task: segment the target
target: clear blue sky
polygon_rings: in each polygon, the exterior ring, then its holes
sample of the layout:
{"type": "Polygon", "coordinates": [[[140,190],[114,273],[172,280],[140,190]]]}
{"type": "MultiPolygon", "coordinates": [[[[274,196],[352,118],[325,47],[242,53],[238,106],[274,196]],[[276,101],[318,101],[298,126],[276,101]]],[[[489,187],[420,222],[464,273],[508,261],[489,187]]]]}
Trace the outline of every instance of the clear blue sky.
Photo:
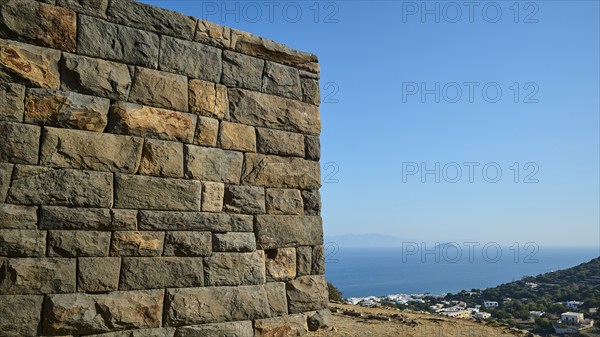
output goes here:
{"type": "MultiPolygon", "coordinates": [[[[440,8],[439,24],[433,14],[426,14],[423,21],[421,2],[357,1],[316,2],[276,2],[144,1],[149,3],[257,34],[318,55],[320,60],[322,95],[339,101],[322,104],[322,174],[325,179],[337,166],[336,183],[325,181],[322,190],[325,234],[376,233],[420,240],[501,242],[505,243],[534,241],[541,245],[600,245],[599,184],[599,58],[599,3],[595,1],[546,1],[520,2],[518,13],[512,2],[482,2],[469,13],[469,2],[454,2],[463,14],[458,18],[456,6],[443,2],[427,2],[428,9],[440,8]],[[456,168],[450,164],[438,184],[431,173],[422,184],[420,174],[403,177],[413,162],[433,170],[437,161],[441,170],[447,163],[459,163],[463,176],[455,183],[445,181],[455,179],[456,168]],[[497,163],[503,173],[497,183],[486,182],[481,175],[485,163],[497,163]],[[440,83],[440,103],[430,93],[423,103],[420,94],[409,95],[412,83],[431,89],[440,83]],[[469,182],[469,168],[463,162],[481,163],[474,170],[474,183],[469,182]],[[536,183],[524,183],[525,176],[537,168],[536,183]],[[464,82],[475,82],[473,103],[469,101],[469,88],[464,82]],[[514,182],[514,162],[520,165],[519,183],[514,182]],[[499,85],[503,95],[494,104],[495,90],[499,85]],[[516,81],[520,84],[518,103],[514,102],[516,81]],[[456,84],[462,89],[462,96],[456,100],[456,84]],[[486,100],[481,89],[488,83],[486,100]]],[[[487,180],[494,180],[495,168],[489,165],[487,180]]]]}

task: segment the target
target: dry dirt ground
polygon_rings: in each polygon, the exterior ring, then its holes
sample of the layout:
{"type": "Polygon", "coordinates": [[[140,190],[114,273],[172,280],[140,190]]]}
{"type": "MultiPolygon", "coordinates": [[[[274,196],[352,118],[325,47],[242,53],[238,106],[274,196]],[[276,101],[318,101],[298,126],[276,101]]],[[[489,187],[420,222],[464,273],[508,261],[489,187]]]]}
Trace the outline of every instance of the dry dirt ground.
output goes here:
{"type": "Polygon", "coordinates": [[[513,331],[506,327],[488,323],[480,323],[470,319],[462,319],[448,318],[432,314],[406,312],[394,309],[382,308],[366,308],[355,306],[336,304],[329,304],[333,314],[332,329],[309,333],[309,337],[363,337],[367,336],[382,337],[510,337],[521,337],[529,335],[518,331],[513,331]],[[351,310],[362,314],[364,317],[354,317],[341,312],[351,310]],[[369,318],[368,315],[375,315],[381,318],[389,317],[392,321],[385,321],[369,318]]]}

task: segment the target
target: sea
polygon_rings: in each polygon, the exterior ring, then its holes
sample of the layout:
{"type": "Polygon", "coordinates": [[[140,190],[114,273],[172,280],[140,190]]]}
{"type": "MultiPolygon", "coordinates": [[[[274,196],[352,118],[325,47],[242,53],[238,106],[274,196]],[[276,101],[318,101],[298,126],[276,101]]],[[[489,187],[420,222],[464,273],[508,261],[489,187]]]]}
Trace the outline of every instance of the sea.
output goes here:
{"type": "Polygon", "coordinates": [[[588,261],[599,256],[599,247],[485,247],[451,247],[425,250],[422,254],[417,247],[363,248],[326,245],[326,278],[342,292],[345,298],[353,297],[382,296],[392,294],[416,294],[427,293],[438,295],[449,292],[454,293],[464,290],[483,289],[518,280],[525,276],[533,276],[548,272],[569,268],[588,261]]]}

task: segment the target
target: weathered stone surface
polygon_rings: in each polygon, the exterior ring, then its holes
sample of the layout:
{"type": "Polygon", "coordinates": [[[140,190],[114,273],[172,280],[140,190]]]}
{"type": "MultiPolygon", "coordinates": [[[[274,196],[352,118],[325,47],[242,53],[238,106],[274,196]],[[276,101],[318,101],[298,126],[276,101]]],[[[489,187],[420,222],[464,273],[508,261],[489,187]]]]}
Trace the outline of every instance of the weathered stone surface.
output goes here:
{"type": "Polygon", "coordinates": [[[256,225],[257,245],[259,249],[272,249],[284,247],[291,247],[301,245],[315,245],[323,243],[323,236],[322,221],[320,217],[314,216],[298,216],[276,215],[258,215],[256,218],[256,225]]]}
{"type": "Polygon", "coordinates": [[[262,86],[262,78],[265,62],[261,59],[238,53],[227,50],[223,52],[223,74],[220,82],[229,87],[237,87],[256,91],[260,91],[262,86]]]}
{"type": "Polygon", "coordinates": [[[108,256],[111,234],[110,232],[92,231],[55,230],[50,230],[48,236],[48,256],[61,257],[108,256]]]}
{"type": "Polygon", "coordinates": [[[320,158],[320,140],[318,136],[311,136],[307,135],[305,138],[305,148],[306,158],[312,160],[316,160],[317,162],[320,158]]]}
{"type": "Polygon", "coordinates": [[[42,204],[47,205],[69,206],[80,207],[104,207],[109,208],[112,206],[113,182],[113,177],[111,173],[65,169],[56,169],[13,180],[11,188],[9,191],[8,202],[17,204],[38,205],[42,204]]]}
{"type": "Polygon", "coordinates": [[[135,230],[137,227],[137,216],[138,212],[137,210],[115,209],[111,209],[110,212],[112,219],[110,227],[116,230],[135,230]]]}
{"type": "Polygon", "coordinates": [[[157,108],[149,107],[131,103],[118,102],[110,109],[108,131],[114,133],[176,141],[191,143],[194,137],[196,121],[197,117],[195,115],[157,108]]]}
{"type": "Polygon", "coordinates": [[[33,336],[37,335],[38,326],[41,320],[41,315],[42,305],[44,297],[39,295],[0,295],[0,320],[0,330],[4,336],[9,337],[33,336]]]}
{"type": "Polygon", "coordinates": [[[255,238],[254,233],[250,232],[230,232],[226,233],[217,233],[213,234],[213,238],[212,242],[213,246],[213,251],[220,252],[249,252],[256,251],[256,242],[255,238]]]}
{"type": "Polygon", "coordinates": [[[0,161],[28,164],[37,164],[38,158],[39,144],[41,131],[40,127],[18,123],[6,122],[0,122],[0,161]]]}
{"type": "Polygon", "coordinates": [[[304,203],[304,210],[306,215],[321,215],[321,201],[320,192],[317,190],[306,190],[302,192],[302,196],[304,203]]]}
{"type": "Polygon", "coordinates": [[[164,256],[210,256],[212,249],[211,236],[211,232],[187,231],[174,231],[172,232],[167,232],[165,239],[164,256]]]}
{"type": "Polygon", "coordinates": [[[255,56],[264,59],[292,66],[314,73],[319,73],[318,59],[316,55],[310,53],[294,50],[282,44],[239,30],[231,29],[231,48],[242,53],[255,56]]]}
{"type": "Polygon", "coordinates": [[[110,254],[113,256],[158,256],[162,255],[165,236],[165,232],[141,231],[115,231],[113,234],[110,254]]]}
{"type": "Polygon", "coordinates": [[[228,114],[228,102],[227,89],[225,86],[211,82],[199,80],[189,80],[189,111],[203,116],[221,119],[225,118],[228,114]]]}
{"type": "Polygon", "coordinates": [[[225,187],[224,204],[224,211],[235,213],[258,214],[265,213],[265,192],[263,187],[244,186],[230,185],[225,187]]]}
{"type": "Polygon", "coordinates": [[[308,246],[301,246],[296,248],[297,254],[297,275],[299,276],[310,275],[312,268],[312,247],[308,246]]]}
{"type": "Polygon", "coordinates": [[[311,274],[316,275],[323,275],[325,272],[325,250],[323,245],[317,245],[313,247],[312,256],[311,274]]]}
{"type": "Polygon", "coordinates": [[[44,306],[44,333],[53,335],[62,334],[89,334],[119,330],[147,328],[155,328],[161,326],[164,290],[148,290],[144,291],[113,292],[105,294],[60,294],[47,296],[44,306]]]}
{"type": "Polygon", "coordinates": [[[256,320],[254,325],[255,333],[255,337],[271,337],[275,336],[288,337],[306,336],[308,332],[307,324],[305,316],[301,314],[294,315],[290,315],[283,317],[278,317],[256,320]]]}
{"type": "Polygon", "coordinates": [[[297,313],[326,308],[328,305],[328,290],[324,275],[320,275],[318,276],[303,276],[286,283],[286,287],[289,309],[289,313],[297,313]]]}
{"type": "Polygon", "coordinates": [[[300,190],[292,189],[286,189],[270,188],[266,190],[266,209],[268,214],[280,214],[303,215],[304,211],[303,201],[300,190]]]}
{"type": "Polygon", "coordinates": [[[58,88],[60,83],[59,79],[58,62],[62,53],[57,50],[49,49],[7,40],[0,39],[0,80],[7,82],[12,82],[39,87],[50,88],[58,88]]]}
{"type": "Polygon", "coordinates": [[[214,253],[205,259],[205,280],[207,286],[244,285],[261,284],[265,284],[265,259],[263,250],[249,253],[214,253]]]}
{"type": "Polygon", "coordinates": [[[23,257],[44,257],[46,250],[46,231],[13,229],[0,229],[0,256],[23,257]]]}
{"type": "Polygon", "coordinates": [[[230,117],[232,121],[253,126],[272,128],[287,131],[314,134],[319,134],[321,129],[321,123],[318,107],[299,101],[272,95],[239,89],[229,89],[228,94],[230,103],[229,108],[230,117]]]}
{"type": "Polygon", "coordinates": [[[312,104],[318,106],[320,105],[320,91],[319,84],[318,80],[313,79],[309,78],[301,78],[301,84],[302,88],[303,98],[302,98],[304,102],[312,104]]]}
{"type": "Polygon", "coordinates": [[[57,5],[68,8],[78,13],[102,18],[106,18],[106,12],[108,5],[108,0],[57,0],[57,5]]]}
{"type": "Polygon", "coordinates": [[[77,39],[77,53],[88,56],[95,57],[137,65],[152,68],[156,68],[158,64],[159,44],[159,36],[153,33],[137,29],[111,23],[95,18],[84,15],[79,15],[79,19],[77,39]]]}
{"type": "Polygon", "coordinates": [[[307,317],[307,323],[309,331],[316,331],[320,329],[326,329],[332,326],[332,315],[330,309],[323,309],[317,311],[313,314],[307,317]]]}
{"type": "Polygon", "coordinates": [[[125,290],[160,288],[175,287],[173,288],[203,286],[204,282],[203,277],[203,258],[197,257],[132,257],[128,258],[123,258],[121,272],[121,276],[119,288],[125,290]]]}
{"type": "Polygon", "coordinates": [[[105,333],[99,334],[89,335],[86,337],[173,337],[175,333],[175,328],[164,327],[166,328],[145,329],[131,330],[105,333]]]}
{"type": "Polygon", "coordinates": [[[217,146],[218,135],[219,125],[219,121],[216,119],[205,117],[200,116],[198,119],[198,124],[195,135],[194,140],[194,144],[213,147],[217,146]]]}
{"type": "Polygon", "coordinates": [[[117,208],[165,210],[187,210],[189,211],[200,210],[201,186],[199,181],[141,176],[127,175],[118,174],[115,179],[116,184],[115,189],[115,207],[117,208]]]}
{"type": "Polygon", "coordinates": [[[227,232],[231,231],[250,232],[253,230],[253,218],[249,215],[245,215],[218,213],[196,212],[151,211],[140,211],[140,229],[149,230],[201,230],[217,232],[227,232]]]}
{"type": "Polygon", "coordinates": [[[76,259],[51,258],[10,258],[5,260],[0,269],[0,294],[42,294],[76,292],[76,259]]]}
{"type": "Polygon", "coordinates": [[[202,211],[209,212],[220,212],[223,210],[224,190],[224,184],[217,182],[203,182],[202,185],[202,211]]]}
{"type": "Polygon", "coordinates": [[[23,85],[12,83],[0,83],[0,121],[19,122],[23,121],[24,104],[25,88],[23,85]]]}
{"type": "Polygon", "coordinates": [[[269,307],[266,298],[266,293],[263,286],[257,285],[250,286],[222,287],[212,287],[177,289],[167,289],[165,323],[169,326],[177,326],[238,320],[251,320],[270,316],[269,307]]]}
{"type": "Polygon", "coordinates": [[[270,187],[299,188],[297,189],[318,189],[320,186],[320,170],[319,163],[315,161],[310,161],[295,157],[283,157],[250,153],[246,153],[245,160],[244,171],[242,175],[242,183],[250,185],[270,187]]]}
{"type": "Polygon", "coordinates": [[[241,124],[226,122],[225,121],[220,123],[220,144],[223,149],[231,150],[235,150],[247,152],[256,152],[256,135],[254,127],[241,124]]]}
{"type": "Polygon", "coordinates": [[[71,168],[129,173],[135,173],[138,167],[142,150],[143,139],[136,137],[115,135],[84,131],[53,128],[45,128],[42,138],[40,164],[56,167],[71,168]]]}
{"type": "Polygon", "coordinates": [[[0,163],[0,204],[4,203],[6,199],[8,191],[10,187],[13,169],[14,165],[6,163],[0,163]]]}
{"type": "Polygon", "coordinates": [[[251,321],[240,321],[236,322],[213,323],[193,326],[186,326],[178,328],[175,337],[254,337],[254,333],[252,323],[251,321]]]}
{"type": "Polygon", "coordinates": [[[162,36],[160,58],[160,69],[185,75],[191,78],[201,79],[213,82],[219,82],[221,77],[221,56],[222,52],[220,49],[194,42],[177,39],[166,36],[162,36]]]}
{"type": "Polygon", "coordinates": [[[115,22],[153,32],[180,37],[191,40],[193,36],[196,23],[193,18],[180,13],[168,10],[131,0],[116,0],[111,2],[107,12],[108,19],[115,22]]]}
{"type": "Polygon", "coordinates": [[[83,230],[92,230],[97,229],[108,230],[113,229],[110,209],[103,208],[74,208],[51,206],[42,206],[40,213],[40,228],[45,229],[60,229],[83,230]]]}
{"type": "Polygon", "coordinates": [[[6,204],[0,204],[0,228],[5,229],[37,229],[37,207],[6,204]]]}
{"type": "MultiPolygon", "coordinates": [[[[99,96],[117,100],[126,100],[130,91],[132,79],[130,73],[126,64],[119,63],[67,53],[64,53],[60,63],[62,76],[61,77],[61,89],[75,91],[86,94],[99,96]]],[[[69,0],[70,2],[75,3],[75,0],[69,0]]]]}
{"type": "Polygon", "coordinates": [[[264,287],[267,294],[267,297],[272,317],[273,316],[280,316],[288,314],[288,309],[286,293],[285,283],[281,282],[267,282],[264,287]]]}
{"type": "Polygon", "coordinates": [[[197,25],[194,40],[199,42],[223,49],[229,49],[231,46],[231,31],[229,27],[218,25],[211,22],[199,19],[197,25]]]}
{"type": "Polygon", "coordinates": [[[296,248],[281,248],[279,249],[274,249],[265,251],[266,255],[266,274],[268,282],[283,281],[287,281],[296,277],[296,248]]]}
{"type": "Polygon", "coordinates": [[[121,261],[121,259],[117,257],[82,257],[78,259],[77,278],[77,288],[79,292],[102,292],[118,290],[119,276],[121,261]]]}
{"type": "Polygon", "coordinates": [[[43,89],[33,88],[27,90],[25,104],[25,122],[34,124],[54,126],[64,128],[78,129],[91,131],[102,132],[105,128],[108,122],[108,110],[111,102],[108,99],[51,89],[43,89]]]}
{"type": "Polygon", "coordinates": [[[128,100],[133,102],[156,107],[184,111],[188,111],[188,82],[186,77],[161,71],[144,68],[140,67],[136,67],[131,89],[128,100]]]}
{"type": "Polygon", "coordinates": [[[164,177],[182,178],[184,173],[183,164],[183,144],[176,142],[171,142],[159,140],[145,139],[144,143],[140,167],[138,174],[149,175],[164,177]]]}
{"type": "Polygon", "coordinates": [[[186,177],[194,179],[198,179],[204,181],[212,181],[236,184],[240,182],[241,171],[243,162],[243,154],[239,152],[229,151],[213,148],[207,148],[203,147],[186,145],[186,155],[185,159],[186,165],[186,177]]]}
{"type": "Polygon", "coordinates": [[[257,132],[257,139],[258,151],[267,154],[271,154],[287,156],[295,156],[304,157],[305,151],[304,137],[302,134],[263,128],[256,128],[257,132]]]}
{"type": "Polygon", "coordinates": [[[264,74],[262,82],[262,91],[268,93],[298,100],[302,100],[302,89],[298,69],[272,62],[266,62],[264,74]]]}
{"type": "Polygon", "coordinates": [[[71,10],[42,3],[31,0],[9,0],[3,2],[0,8],[0,36],[7,38],[14,39],[56,49],[73,52],[76,47],[76,14],[71,10]]]}

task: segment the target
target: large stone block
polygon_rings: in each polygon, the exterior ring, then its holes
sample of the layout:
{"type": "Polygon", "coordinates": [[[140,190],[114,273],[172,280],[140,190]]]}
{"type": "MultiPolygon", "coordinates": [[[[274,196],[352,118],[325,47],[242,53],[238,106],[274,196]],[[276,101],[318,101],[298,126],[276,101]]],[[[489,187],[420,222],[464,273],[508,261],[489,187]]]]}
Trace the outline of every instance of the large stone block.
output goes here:
{"type": "Polygon", "coordinates": [[[320,217],[316,216],[299,216],[277,215],[258,215],[256,218],[256,224],[257,245],[259,249],[272,249],[284,247],[294,247],[300,245],[315,245],[323,243],[323,236],[322,221],[320,217]]]}
{"type": "Polygon", "coordinates": [[[93,231],[54,230],[50,230],[48,236],[48,256],[61,257],[78,257],[108,256],[108,254],[111,238],[111,232],[93,231]]]}
{"type": "Polygon", "coordinates": [[[212,147],[216,147],[217,145],[219,126],[219,120],[211,118],[199,116],[195,135],[194,140],[194,144],[199,145],[212,147]]]}
{"type": "Polygon", "coordinates": [[[56,167],[71,168],[128,173],[133,173],[137,171],[141,156],[143,139],[136,137],[116,135],[83,131],[54,128],[45,128],[42,138],[40,164],[56,167]]]}
{"type": "Polygon", "coordinates": [[[302,192],[302,196],[304,203],[304,210],[306,215],[321,215],[321,201],[320,192],[317,190],[306,190],[302,192]]]}
{"type": "Polygon", "coordinates": [[[229,49],[231,46],[231,28],[223,26],[204,20],[198,19],[194,40],[199,42],[223,49],[229,49]]]}
{"type": "Polygon", "coordinates": [[[265,251],[266,257],[266,276],[268,282],[285,281],[295,279],[297,270],[296,257],[296,248],[280,248],[265,251]]]}
{"type": "Polygon", "coordinates": [[[214,323],[191,326],[186,326],[178,328],[174,337],[254,337],[253,325],[251,321],[238,321],[236,322],[232,322],[214,323]]]}
{"type": "Polygon", "coordinates": [[[200,79],[215,82],[219,82],[221,77],[221,56],[222,52],[220,49],[194,42],[182,40],[166,36],[162,36],[161,42],[160,63],[160,69],[185,75],[191,78],[200,79]]]}
{"type": "Polygon", "coordinates": [[[84,171],[68,169],[57,169],[55,170],[41,171],[38,173],[19,179],[15,178],[9,191],[8,202],[17,204],[36,205],[51,205],[81,207],[104,207],[108,208],[112,207],[113,189],[113,174],[105,172],[84,171]]]}
{"type": "Polygon", "coordinates": [[[118,102],[110,109],[108,131],[113,133],[176,141],[191,143],[194,136],[197,117],[195,115],[157,108],[149,107],[131,103],[118,102]]]}
{"type": "Polygon", "coordinates": [[[138,212],[137,210],[117,209],[110,209],[111,217],[111,222],[110,227],[115,230],[133,230],[137,229],[137,218],[138,212]]]}
{"type": "Polygon", "coordinates": [[[210,148],[186,145],[185,161],[186,163],[186,177],[206,181],[211,181],[235,184],[239,184],[243,161],[243,154],[239,152],[229,151],[214,148],[210,148]]]}
{"type": "Polygon", "coordinates": [[[265,284],[265,259],[263,250],[249,253],[214,253],[205,259],[205,277],[207,286],[223,286],[240,285],[265,284]]]}
{"type": "Polygon", "coordinates": [[[161,71],[149,69],[141,67],[136,67],[132,85],[128,100],[133,102],[156,107],[184,111],[188,111],[188,82],[186,77],[161,71]]]}
{"type": "Polygon", "coordinates": [[[235,150],[247,152],[256,152],[256,135],[255,128],[253,127],[241,124],[226,122],[225,121],[220,124],[220,147],[227,150],[235,150]]]}
{"type": "Polygon", "coordinates": [[[268,214],[279,214],[302,215],[304,214],[304,210],[303,201],[300,190],[294,189],[286,189],[270,188],[266,190],[266,208],[268,214]]]}
{"type": "Polygon", "coordinates": [[[163,177],[183,178],[184,170],[183,160],[184,156],[183,151],[183,144],[178,142],[172,142],[150,139],[146,139],[144,142],[139,174],[163,177]]]}
{"type": "Polygon", "coordinates": [[[111,256],[158,256],[162,255],[164,243],[165,234],[164,232],[144,231],[114,231],[112,239],[111,252],[111,256]]]}
{"type": "Polygon", "coordinates": [[[263,128],[256,128],[257,132],[257,143],[258,151],[266,154],[270,154],[288,156],[295,156],[304,157],[305,153],[304,137],[302,134],[263,128]]]}
{"type": "Polygon", "coordinates": [[[38,331],[38,327],[41,321],[41,314],[44,297],[40,295],[0,295],[0,331],[2,331],[3,336],[10,337],[36,336],[38,331]]]}
{"type": "Polygon", "coordinates": [[[135,1],[129,0],[117,0],[111,1],[107,13],[108,20],[122,24],[162,34],[180,37],[189,40],[193,38],[196,21],[192,17],[179,13],[135,1]]]}
{"type": "Polygon", "coordinates": [[[79,19],[77,39],[77,52],[87,56],[96,57],[136,65],[152,68],[156,68],[158,64],[159,46],[159,36],[153,33],[121,25],[113,24],[96,18],[83,15],[79,15],[79,19]]]}
{"type": "Polygon", "coordinates": [[[321,122],[318,107],[299,101],[272,95],[239,89],[229,89],[228,94],[230,103],[229,110],[231,120],[240,123],[259,127],[263,127],[287,131],[312,134],[319,134],[321,129],[321,122]]]}
{"type": "Polygon", "coordinates": [[[286,283],[287,296],[290,313],[298,313],[326,308],[328,305],[328,290],[326,281],[324,276],[320,275],[321,276],[303,276],[286,283]]]}
{"type": "Polygon", "coordinates": [[[202,182],[202,211],[209,212],[220,212],[223,210],[224,190],[224,184],[217,182],[202,182]]]}
{"type": "Polygon", "coordinates": [[[46,252],[46,231],[13,229],[0,229],[0,256],[21,257],[43,257],[46,252]]]}
{"type": "Polygon", "coordinates": [[[250,286],[220,287],[187,288],[183,289],[168,289],[165,303],[166,307],[165,318],[167,326],[177,326],[229,321],[252,320],[270,316],[269,308],[264,287],[259,285],[250,286]]]}
{"type": "Polygon", "coordinates": [[[173,337],[175,333],[176,329],[174,328],[165,327],[165,328],[146,329],[130,330],[114,332],[103,333],[101,334],[87,335],[87,337],[173,337]]]}
{"type": "Polygon", "coordinates": [[[163,289],[142,291],[113,292],[105,294],[60,294],[47,296],[44,306],[44,332],[49,335],[70,334],[89,334],[130,329],[156,328],[161,326],[164,293],[163,289]]]}
{"type": "Polygon", "coordinates": [[[171,232],[167,232],[165,238],[165,242],[163,256],[210,256],[212,251],[211,234],[210,232],[191,231],[173,231],[171,232]]]}
{"type": "Polygon", "coordinates": [[[225,187],[224,204],[224,210],[228,212],[236,213],[257,214],[261,214],[265,213],[265,192],[263,187],[244,186],[230,185],[225,187]]]}
{"type": "Polygon", "coordinates": [[[19,122],[23,121],[24,104],[25,88],[23,85],[12,83],[0,83],[0,121],[19,122]]]}
{"type": "Polygon", "coordinates": [[[307,324],[310,331],[316,331],[320,329],[326,329],[332,327],[332,315],[330,309],[323,309],[316,312],[307,316],[307,324]]]}
{"type": "Polygon", "coordinates": [[[203,258],[198,257],[128,257],[123,259],[121,269],[121,275],[119,289],[124,290],[163,288],[199,287],[204,285],[203,272],[203,258]]]}
{"type": "Polygon", "coordinates": [[[104,130],[108,122],[108,111],[110,104],[109,99],[50,89],[37,88],[27,89],[25,104],[25,122],[35,124],[53,126],[64,128],[77,129],[100,132],[104,130]]]}
{"type": "Polygon", "coordinates": [[[220,252],[249,252],[256,251],[256,240],[253,232],[229,232],[227,233],[217,233],[213,234],[213,251],[220,252]]]}
{"type": "Polygon", "coordinates": [[[0,204],[4,203],[6,199],[8,190],[9,190],[11,182],[13,169],[14,165],[6,163],[0,163],[0,204]]]}
{"type": "MultiPolygon", "coordinates": [[[[62,76],[61,77],[61,89],[79,92],[84,94],[100,96],[116,100],[126,100],[129,94],[132,81],[128,66],[124,64],[72,54],[64,53],[60,63],[62,76]]],[[[75,0],[68,0],[75,3],[75,0]]]]}
{"type": "Polygon", "coordinates": [[[245,161],[244,170],[242,176],[242,183],[256,186],[294,188],[301,189],[317,189],[321,186],[320,179],[320,170],[319,163],[295,157],[284,157],[247,153],[245,156],[245,161]]]}
{"type": "Polygon", "coordinates": [[[40,140],[41,128],[36,126],[9,122],[0,122],[0,161],[27,164],[37,164],[38,160],[39,142],[40,140]]]}
{"type": "Polygon", "coordinates": [[[296,248],[297,254],[297,275],[299,276],[310,275],[312,268],[312,246],[301,246],[296,248]]]}
{"type": "Polygon", "coordinates": [[[0,204],[0,228],[5,229],[37,229],[37,224],[38,220],[37,213],[37,207],[6,204],[0,204]]]}
{"type": "Polygon", "coordinates": [[[303,97],[304,102],[318,106],[320,105],[320,92],[319,83],[317,79],[305,78],[300,78],[301,82],[303,97]]]}
{"type": "Polygon", "coordinates": [[[5,259],[0,269],[0,294],[38,294],[67,293],[76,291],[76,259],[52,258],[12,258],[5,259]]]}
{"type": "Polygon", "coordinates": [[[307,135],[305,138],[305,148],[306,158],[310,160],[314,160],[318,161],[320,158],[320,141],[319,136],[313,136],[307,135]]]}
{"type": "Polygon", "coordinates": [[[112,291],[118,290],[121,260],[119,257],[82,257],[78,259],[77,278],[77,288],[79,292],[91,292],[89,293],[112,291]]]}
{"type": "Polygon", "coordinates": [[[58,7],[31,0],[9,0],[3,2],[0,8],[0,36],[7,38],[14,39],[65,51],[74,52],[76,47],[76,31],[77,25],[75,12],[66,8],[58,7]]]}
{"type": "Polygon", "coordinates": [[[298,69],[272,62],[266,62],[262,82],[262,91],[271,94],[282,96],[293,99],[302,100],[302,88],[298,69]]]}
{"type": "Polygon", "coordinates": [[[308,329],[305,315],[300,314],[296,314],[294,315],[289,315],[282,317],[278,317],[256,320],[254,325],[255,337],[267,337],[274,336],[293,337],[306,336],[308,333],[308,329]]]}
{"type": "Polygon", "coordinates": [[[231,231],[246,232],[251,232],[253,229],[253,218],[249,215],[245,215],[218,213],[196,212],[155,211],[145,211],[140,211],[140,219],[139,228],[143,230],[195,230],[219,232],[227,232],[231,231]]]}
{"type": "Polygon", "coordinates": [[[21,43],[13,41],[0,39],[0,80],[7,82],[12,82],[39,87],[50,88],[58,88],[60,84],[59,77],[58,62],[61,56],[61,52],[57,50],[49,49],[21,43]]]}
{"type": "Polygon", "coordinates": [[[262,78],[265,62],[261,59],[238,53],[230,51],[223,51],[223,74],[220,82],[229,87],[237,87],[256,91],[260,91],[262,86],[262,78]]]}
{"type": "Polygon", "coordinates": [[[324,275],[325,273],[325,249],[323,245],[317,245],[313,247],[312,256],[311,274],[316,275],[324,275]]]}
{"type": "Polygon", "coordinates": [[[285,283],[281,282],[267,282],[264,286],[266,292],[269,305],[272,316],[280,316],[288,314],[288,309],[285,283]]]}
{"type": "Polygon", "coordinates": [[[56,0],[57,5],[68,8],[78,13],[102,18],[106,18],[106,12],[108,5],[108,0],[56,0]]]}
{"type": "Polygon", "coordinates": [[[228,102],[227,89],[225,86],[211,82],[200,80],[189,80],[189,111],[203,116],[221,119],[225,118],[228,114],[228,102]]]}
{"type": "Polygon", "coordinates": [[[191,211],[200,210],[201,186],[201,182],[181,179],[162,178],[142,176],[126,175],[118,174],[115,179],[116,184],[115,189],[115,208],[137,209],[168,210],[184,210],[191,211]]]}
{"type": "Polygon", "coordinates": [[[40,228],[44,229],[81,230],[102,230],[121,229],[112,226],[111,210],[106,208],[74,208],[55,206],[42,206],[40,213],[40,228]]]}

